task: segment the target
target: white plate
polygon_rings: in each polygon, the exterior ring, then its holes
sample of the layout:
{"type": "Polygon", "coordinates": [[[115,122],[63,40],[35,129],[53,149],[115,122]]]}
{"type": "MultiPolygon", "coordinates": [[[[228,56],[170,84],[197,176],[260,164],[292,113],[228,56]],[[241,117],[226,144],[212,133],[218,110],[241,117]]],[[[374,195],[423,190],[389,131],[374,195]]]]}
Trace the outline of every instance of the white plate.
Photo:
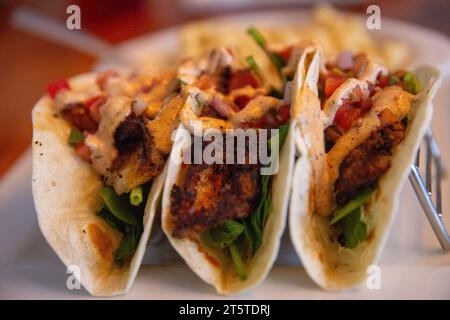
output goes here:
{"type": "MultiPolygon", "coordinates": [[[[443,253],[423,213],[411,187],[407,181],[401,196],[401,207],[379,266],[381,271],[381,289],[371,290],[365,288],[341,294],[325,292],[321,290],[309,279],[292,250],[286,233],[277,263],[264,283],[248,293],[237,297],[248,299],[326,299],[339,298],[343,299],[366,298],[450,298],[450,253],[443,253]]],[[[63,265],[49,247],[38,229],[31,191],[31,152],[27,151],[0,182],[0,298],[81,299],[90,298],[85,290],[68,290],[66,286],[68,275],[63,265]]],[[[222,297],[215,294],[212,288],[201,281],[179,259],[163,237],[155,233],[134,286],[128,294],[118,298],[169,299],[213,299],[222,297]]],[[[450,45],[446,37],[423,28],[385,19],[383,23],[383,30],[377,31],[377,37],[402,38],[409,42],[413,49],[415,65],[425,63],[436,65],[447,75],[450,68],[450,45]]],[[[118,66],[125,67],[123,59],[139,64],[151,57],[176,53],[178,48],[176,27],[155,34],[138,38],[118,46],[116,54],[104,58],[97,67],[101,69],[118,66]]],[[[435,101],[435,114],[432,126],[434,134],[441,146],[444,163],[450,165],[450,148],[446,141],[450,135],[450,113],[448,107],[450,83],[445,79],[435,101]]],[[[219,18],[214,20],[229,21],[243,25],[260,25],[290,23],[309,18],[305,12],[278,12],[274,12],[219,18]]],[[[450,184],[448,179],[443,182],[444,218],[446,225],[450,224],[450,202],[450,184]]]]}

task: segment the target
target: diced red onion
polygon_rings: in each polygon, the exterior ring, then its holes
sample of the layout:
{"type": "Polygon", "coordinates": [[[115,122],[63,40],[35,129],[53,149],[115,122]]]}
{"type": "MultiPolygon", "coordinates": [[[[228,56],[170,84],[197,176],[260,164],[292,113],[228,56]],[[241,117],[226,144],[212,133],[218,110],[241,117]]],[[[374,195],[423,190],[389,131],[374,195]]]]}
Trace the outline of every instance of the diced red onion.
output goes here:
{"type": "Polygon", "coordinates": [[[286,81],[285,87],[283,101],[284,104],[290,105],[292,101],[292,81],[288,81],[287,83],[286,81]]]}
{"type": "Polygon", "coordinates": [[[232,109],[230,105],[228,103],[216,96],[214,96],[211,102],[211,106],[222,116],[227,117],[232,113],[232,109]]]}
{"type": "Polygon", "coordinates": [[[348,70],[353,68],[354,64],[353,55],[351,51],[343,51],[339,53],[336,59],[336,67],[337,67],[342,70],[348,70]]]}

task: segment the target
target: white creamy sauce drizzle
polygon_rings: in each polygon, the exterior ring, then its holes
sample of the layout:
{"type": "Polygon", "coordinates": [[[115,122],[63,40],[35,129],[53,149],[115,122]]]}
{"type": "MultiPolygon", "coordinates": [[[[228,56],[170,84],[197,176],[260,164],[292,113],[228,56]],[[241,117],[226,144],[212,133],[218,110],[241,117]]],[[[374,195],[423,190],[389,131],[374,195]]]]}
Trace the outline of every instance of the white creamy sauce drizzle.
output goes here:
{"type": "Polygon", "coordinates": [[[348,99],[353,95],[353,91],[356,87],[360,87],[363,93],[364,97],[368,97],[369,94],[368,89],[368,82],[352,78],[345,81],[342,85],[338,87],[334,93],[327,99],[323,108],[323,120],[325,128],[329,126],[333,123],[334,118],[337,111],[344,103],[344,101],[348,99]]]}
{"type": "Polygon", "coordinates": [[[100,95],[101,91],[95,86],[91,86],[93,88],[87,91],[63,90],[59,91],[55,97],[54,102],[54,107],[56,111],[60,112],[66,107],[78,103],[82,103],[96,96],[100,95]]]}
{"type": "Polygon", "coordinates": [[[98,130],[93,134],[89,134],[84,141],[91,151],[91,160],[95,171],[105,176],[109,176],[109,170],[113,162],[117,155],[117,150],[114,145],[114,132],[121,122],[124,121],[131,111],[131,99],[123,96],[113,96],[108,98],[104,105],[100,109],[100,120],[98,130]]]}
{"type": "Polygon", "coordinates": [[[215,95],[220,95],[216,91],[210,90],[203,91],[195,87],[187,87],[186,85],[185,89],[187,92],[188,96],[184,104],[180,113],[180,121],[192,134],[201,133],[210,129],[216,129],[224,133],[228,129],[232,129],[233,125],[229,121],[210,117],[199,117],[204,107],[210,103],[215,95]],[[201,123],[201,129],[199,126],[201,123]]]}
{"type": "Polygon", "coordinates": [[[267,93],[267,88],[254,88],[247,86],[232,91],[226,96],[212,89],[205,90],[201,90],[190,85],[194,84],[199,76],[205,73],[211,75],[226,66],[234,68],[240,68],[239,64],[227,48],[219,48],[214,50],[207,56],[197,61],[190,59],[182,63],[178,69],[177,76],[186,84],[182,87],[188,96],[180,113],[180,120],[187,129],[193,134],[196,132],[203,132],[210,129],[216,129],[223,133],[227,130],[238,127],[243,123],[259,119],[270,109],[279,106],[280,100],[262,95],[267,93]],[[225,105],[231,105],[237,96],[246,96],[253,98],[242,111],[236,112],[230,109],[218,112],[228,119],[220,119],[200,116],[204,107],[219,102],[226,109],[225,105]]]}
{"type": "Polygon", "coordinates": [[[397,86],[383,88],[372,97],[373,104],[371,109],[358,124],[354,126],[348,131],[341,136],[331,150],[326,154],[323,173],[315,196],[316,206],[316,212],[322,215],[329,215],[335,207],[334,194],[334,185],[338,178],[340,165],[347,155],[366,140],[373,131],[380,129],[380,122],[379,115],[383,110],[388,109],[394,114],[396,121],[400,121],[409,113],[411,104],[414,96],[403,90],[397,86]]]}
{"type": "Polygon", "coordinates": [[[281,105],[281,100],[270,96],[258,96],[250,101],[245,108],[231,116],[231,122],[237,127],[244,123],[249,122],[256,121],[260,119],[270,110],[276,108],[281,105]]]}
{"type": "Polygon", "coordinates": [[[236,63],[234,58],[232,54],[227,48],[221,47],[222,48],[213,49],[208,56],[203,57],[197,60],[192,59],[188,59],[182,62],[180,66],[178,67],[177,78],[189,85],[191,85],[204,73],[211,75],[215,72],[221,68],[228,66],[232,67],[236,63]]]}
{"type": "Polygon", "coordinates": [[[172,145],[172,139],[171,134],[178,125],[178,120],[179,112],[183,103],[183,98],[179,95],[174,94],[165,101],[164,105],[156,117],[146,125],[149,132],[152,137],[157,149],[163,153],[168,154],[170,153],[172,145]]]}
{"type": "Polygon", "coordinates": [[[211,129],[216,129],[223,133],[230,129],[242,127],[243,124],[259,120],[271,109],[279,107],[282,101],[273,97],[260,95],[250,100],[246,107],[238,112],[230,112],[226,120],[216,118],[200,116],[203,108],[211,102],[214,98],[225,99],[223,95],[213,90],[207,90],[203,91],[194,87],[187,88],[188,93],[188,97],[185,102],[180,114],[180,120],[187,129],[193,134],[205,131],[211,129]],[[201,129],[199,126],[201,123],[201,129]]]}
{"type": "Polygon", "coordinates": [[[385,67],[378,63],[372,60],[369,60],[366,56],[365,62],[360,66],[359,70],[357,70],[356,74],[357,78],[364,81],[368,81],[374,83],[376,82],[377,78],[380,74],[384,76],[388,75],[388,71],[385,67]]]}

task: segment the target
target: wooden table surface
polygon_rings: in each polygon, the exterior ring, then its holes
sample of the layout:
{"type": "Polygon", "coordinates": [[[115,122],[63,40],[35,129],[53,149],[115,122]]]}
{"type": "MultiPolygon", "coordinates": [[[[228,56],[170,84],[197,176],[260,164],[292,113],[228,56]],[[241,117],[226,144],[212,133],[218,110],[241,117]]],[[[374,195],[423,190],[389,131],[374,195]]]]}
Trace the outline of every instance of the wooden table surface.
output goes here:
{"type": "MultiPolygon", "coordinates": [[[[0,101],[0,178],[31,143],[31,108],[44,91],[47,83],[90,70],[97,58],[14,28],[10,24],[11,14],[20,6],[30,7],[57,19],[63,24],[65,21],[67,5],[75,3],[80,5],[82,13],[82,25],[92,32],[112,43],[116,43],[140,34],[150,32],[194,19],[226,13],[248,11],[248,9],[234,9],[230,11],[207,11],[195,14],[183,8],[179,1],[173,0],[136,0],[120,2],[105,0],[96,0],[61,1],[51,0],[29,1],[0,1],[0,101]],[[108,9],[105,14],[105,5],[108,9]]],[[[399,1],[372,1],[355,4],[341,8],[357,12],[364,12],[368,4],[379,4],[382,15],[417,23],[450,35],[450,0],[401,0],[399,1]]],[[[280,8],[301,7],[289,5],[280,8]]]]}

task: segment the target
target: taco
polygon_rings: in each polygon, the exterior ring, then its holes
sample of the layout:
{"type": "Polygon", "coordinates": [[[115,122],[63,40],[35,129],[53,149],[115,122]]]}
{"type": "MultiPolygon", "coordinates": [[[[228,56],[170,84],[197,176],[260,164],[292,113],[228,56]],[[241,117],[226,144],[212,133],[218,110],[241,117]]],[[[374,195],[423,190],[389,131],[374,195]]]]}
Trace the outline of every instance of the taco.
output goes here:
{"type": "Polygon", "coordinates": [[[33,129],[33,159],[32,190],[40,228],[45,238],[64,264],[70,268],[81,283],[92,295],[107,296],[125,293],[130,288],[139,268],[149,236],[163,185],[166,161],[172,146],[171,133],[177,126],[178,113],[184,102],[174,72],[156,75],[137,74],[121,75],[112,71],[97,74],[84,74],[68,80],[59,81],[48,86],[48,93],[37,102],[32,111],[33,129]]]}
{"type": "Polygon", "coordinates": [[[284,228],[291,183],[290,176],[293,167],[295,146],[290,127],[290,113],[293,90],[297,89],[292,83],[299,56],[295,55],[292,59],[284,59],[281,51],[272,51],[266,45],[265,41],[256,29],[252,28],[249,33],[277,67],[278,75],[282,81],[284,94],[276,93],[269,83],[265,82],[262,72],[251,55],[242,61],[228,48],[214,49],[202,59],[185,61],[179,70],[179,77],[183,82],[182,88],[187,97],[180,114],[180,127],[177,133],[171,155],[162,200],[162,227],[172,245],[195,273],[206,282],[214,286],[218,293],[228,295],[241,293],[251,288],[264,280],[275,260],[284,228]],[[279,161],[250,160],[262,150],[269,150],[271,157],[279,155],[279,161]],[[195,161],[196,156],[210,154],[212,149],[216,161],[195,161]],[[239,133],[246,138],[253,133],[256,140],[245,140],[244,145],[238,145],[239,133]],[[273,162],[278,169],[271,172],[265,171],[273,162]],[[239,153],[243,158],[239,163],[239,153]],[[229,161],[230,154],[234,161],[229,161]]]}
{"type": "Polygon", "coordinates": [[[399,205],[399,195],[423,136],[429,127],[433,110],[432,99],[439,84],[440,73],[432,67],[422,67],[413,72],[404,70],[392,72],[363,53],[342,52],[332,61],[324,61],[318,51],[313,56],[306,72],[303,99],[296,99],[293,116],[297,125],[295,134],[298,157],[294,168],[289,220],[289,228],[293,244],[307,272],[318,285],[329,290],[346,290],[360,285],[365,280],[369,267],[377,262],[399,205]]]}

